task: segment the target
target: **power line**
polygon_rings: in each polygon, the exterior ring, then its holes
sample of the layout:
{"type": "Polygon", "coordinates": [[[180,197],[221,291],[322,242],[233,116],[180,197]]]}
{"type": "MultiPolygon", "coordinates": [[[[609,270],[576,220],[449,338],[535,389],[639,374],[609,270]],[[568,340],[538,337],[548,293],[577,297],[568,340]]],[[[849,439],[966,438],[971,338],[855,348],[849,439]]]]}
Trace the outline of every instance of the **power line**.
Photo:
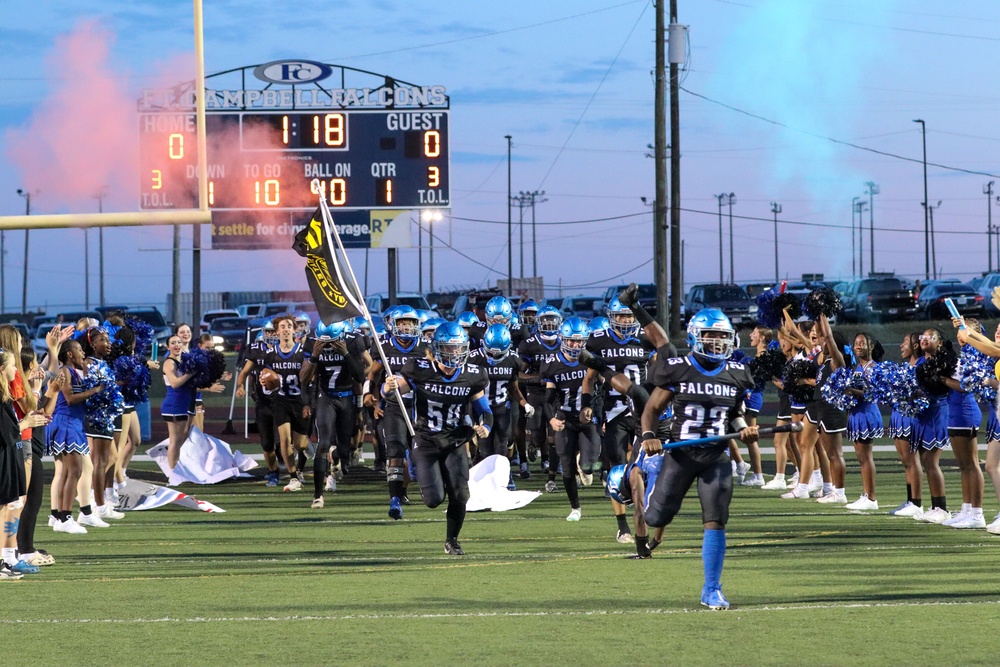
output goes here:
{"type": "MultiPolygon", "coordinates": [[[[735,112],[770,124],[834,143],[850,147],[859,150],[918,164],[924,164],[923,159],[913,158],[892,153],[868,147],[793,127],[781,122],[750,112],[681,87],[683,91],[691,95],[735,112]]],[[[927,165],[950,171],[996,178],[1000,178],[998,175],[988,172],[971,170],[937,163],[927,162],[927,165]]]]}
{"type": "MultiPolygon", "coordinates": [[[[535,223],[540,226],[550,226],[567,225],[586,224],[611,221],[644,216],[648,217],[649,212],[641,212],[643,213],[628,214],[617,216],[593,219],[569,221],[542,222],[535,223]]],[[[471,222],[487,224],[499,224],[506,225],[507,221],[503,221],[480,219],[468,218],[456,216],[452,216],[452,219],[467,222],[471,222]]]]}

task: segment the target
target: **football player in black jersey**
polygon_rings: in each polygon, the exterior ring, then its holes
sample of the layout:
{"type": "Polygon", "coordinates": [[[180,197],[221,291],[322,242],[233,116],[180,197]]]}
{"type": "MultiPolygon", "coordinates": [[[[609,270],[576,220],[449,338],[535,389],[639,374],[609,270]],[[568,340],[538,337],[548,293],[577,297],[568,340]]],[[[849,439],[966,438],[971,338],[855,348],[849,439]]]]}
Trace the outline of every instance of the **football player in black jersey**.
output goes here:
{"type": "MultiPolygon", "coordinates": [[[[581,517],[577,480],[578,473],[585,486],[591,482],[594,466],[599,466],[600,442],[590,408],[592,396],[583,392],[583,381],[587,368],[578,361],[590,334],[588,325],[577,317],[571,317],[561,324],[559,334],[560,350],[552,360],[541,364],[540,373],[546,385],[545,411],[549,423],[555,434],[555,447],[562,469],[564,487],[571,506],[567,521],[579,521],[581,517]]],[[[550,460],[548,488],[555,487],[556,466],[550,460]]]]}
{"type": "MultiPolygon", "coordinates": [[[[258,359],[248,359],[247,363],[261,371],[270,370],[280,378],[279,386],[268,395],[272,417],[277,430],[278,442],[283,460],[290,475],[290,481],[285,487],[285,491],[297,491],[302,489],[302,477],[296,466],[296,453],[306,449],[308,445],[309,420],[311,415],[309,406],[303,403],[299,376],[302,365],[309,353],[299,344],[294,342],[296,327],[294,316],[288,314],[277,317],[273,320],[279,343],[266,349],[258,359]]],[[[239,376],[240,385],[237,391],[237,397],[244,395],[243,382],[246,378],[247,365],[239,376]]]]}
{"type": "MultiPolygon", "coordinates": [[[[640,338],[639,324],[631,310],[616,297],[608,305],[609,329],[593,332],[587,343],[587,350],[596,357],[600,358],[615,372],[624,374],[634,385],[645,384],[648,362],[656,350],[644,337],[640,338]]],[[[634,438],[637,418],[630,409],[628,397],[610,385],[604,392],[605,427],[602,452],[610,467],[624,464],[628,459],[628,450],[634,438]]],[[[612,497],[611,501],[615,515],[618,519],[618,542],[631,544],[633,540],[625,516],[625,508],[612,497]]],[[[593,394],[599,374],[591,368],[586,374],[583,392],[593,394]]]]}
{"type": "Polygon", "coordinates": [[[327,480],[331,467],[330,457],[334,459],[334,467],[346,468],[350,464],[352,438],[355,432],[357,409],[355,398],[356,389],[364,379],[364,351],[362,339],[348,333],[345,322],[336,322],[329,325],[319,321],[311,356],[303,365],[300,378],[302,386],[307,386],[318,374],[315,422],[318,445],[314,460],[314,498],[311,505],[313,509],[322,509],[324,505],[323,492],[326,486],[335,488],[335,480],[327,480]]]}
{"type": "MultiPolygon", "coordinates": [[[[518,374],[520,367],[520,360],[514,355],[510,355],[512,344],[509,330],[502,324],[495,324],[490,326],[484,335],[481,348],[470,353],[467,364],[479,366],[489,381],[487,395],[493,415],[494,425],[489,438],[479,442],[479,457],[483,458],[493,455],[508,457],[512,423],[513,405],[521,406],[533,411],[526,402],[518,387],[518,374]]],[[[530,478],[527,461],[520,463],[521,478],[530,478]]]]}
{"type": "Polygon", "coordinates": [[[469,352],[469,338],[464,329],[454,321],[438,326],[433,343],[433,358],[411,358],[405,364],[399,377],[390,375],[382,386],[382,394],[387,395],[398,387],[402,393],[414,392],[415,435],[411,455],[423,501],[427,507],[435,508],[448,498],[445,552],[451,555],[465,555],[458,538],[464,521],[469,494],[469,458],[467,444],[475,436],[486,440],[492,428],[493,416],[485,392],[490,382],[477,365],[465,365],[469,352]],[[463,423],[465,413],[470,407],[478,423],[471,427],[463,423]]]}
{"type": "MultiPolygon", "coordinates": [[[[375,360],[369,371],[364,405],[372,407],[386,447],[387,469],[387,482],[390,499],[388,514],[394,521],[403,517],[402,509],[406,488],[406,456],[411,440],[404,415],[395,395],[376,397],[384,369],[378,351],[373,349],[371,357],[375,360]]],[[[382,348],[390,365],[387,375],[398,373],[410,358],[420,359],[429,357],[429,350],[420,340],[419,317],[412,307],[402,305],[394,307],[390,331],[382,348]]],[[[402,397],[409,411],[412,405],[412,396],[405,392],[402,397]]]]}
{"type": "MultiPolygon", "coordinates": [[[[748,426],[744,418],[744,403],[755,382],[746,366],[728,360],[734,348],[736,333],[727,317],[719,309],[705,309],[691,317],[687,327],[687,341],[691,351],[686,357],[669,359],[656,365],[651,378],[654,389],[642,415],[643,447],[648,455],[663,452],[663,444],[655,432],[656,423],[667,404],[672,402],[674,415],[670,435],[670,442],[692,440],[739,431],[742,443],[755,442],[758,437],[758,426],[748,426]]],[[[665,454],[661,470],[643,512],[649,526],[658,527],[668,525],[680,509],[683,497],[697,479],[704,531],[702,554],[705,579],[700,603],[714,610],[729,609],[729,603],[721,592],[721,576],[726,549],[725,532],[733,486],[730,460],[728,456],[729,440],[718,443],[669,449],[665,454]]]]}
{"type": "Polygon", "coordinates": [[[267,487],[276,487],[279,482],[279,471],[275,449],[276,441],[276,432],[270,402],[270,391],[263,387],[259,381],[259,370],[263,368],[263,355],[275,341],[273,322],[267,321],[260,330],[257,340],[250,344],[243,353],[244,362],[238,375],[236,397],[245,398],[248,377],[254,403],[255,421],[265,462],[268,471],[266,482],[267,487]]]}
{"type": "MultiPolygon", "coordinates": [[[[548,443],[551,438],[551,427],[547,425],[544,413],[545,389],[539,371],[542,364],[554,358],[559,350],[559,329],[562,323],[562,316],[558,310],[551,306],[546,306],[538,310],[535,322],[535,334],[524,340],[518,347],[518,354],[523,363],[523,369],[519,376],[519,384],[533,410],[533,416],[525,418],[525,437],[528,446],[527,457],[533,461],[537,452],[541,453],[543,471],[549,472],[549,467],[557,465],[558,458],[548,443]]],[[[553,481],[551,485],[546,485],[547,492],[555,492],[555,485],[553,481]]]]}
{"type": "Polygon", "coordinates": [[[511,323],[514,312],[512,305],[506,297],[498,295],[490,299],[486,304],[484,309],[485,321],[475,321],[467,330],[470,337],[470,349],[474,351],[480,348],[487,329],[494,324],[502,324],[512,331],[511,323]]]}

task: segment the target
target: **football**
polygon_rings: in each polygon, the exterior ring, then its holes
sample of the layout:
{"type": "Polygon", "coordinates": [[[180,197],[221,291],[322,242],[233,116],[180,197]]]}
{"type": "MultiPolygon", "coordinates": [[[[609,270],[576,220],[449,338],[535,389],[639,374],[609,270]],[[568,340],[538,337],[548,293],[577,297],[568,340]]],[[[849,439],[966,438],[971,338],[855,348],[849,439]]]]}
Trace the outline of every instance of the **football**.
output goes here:
{"type": "Polygon", "coordinates": [[[281,377],[271,369],[266,369],[261,371],[259,380],[261,385],[269,392],[276,390],[281,386],[281,377]]]}

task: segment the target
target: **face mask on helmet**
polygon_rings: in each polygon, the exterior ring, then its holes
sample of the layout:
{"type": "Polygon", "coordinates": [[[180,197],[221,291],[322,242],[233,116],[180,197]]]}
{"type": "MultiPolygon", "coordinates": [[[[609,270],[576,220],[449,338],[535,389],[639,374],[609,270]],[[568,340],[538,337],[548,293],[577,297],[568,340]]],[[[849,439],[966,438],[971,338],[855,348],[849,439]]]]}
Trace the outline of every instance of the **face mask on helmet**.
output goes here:
{"type": "Polygon", "coordinates": [[[400,340],[414,340],[420,336],[420,325],[418,319],[405,317],[395,319],[393,325],[393,335],[400,340]]]}
{"type": "Polygon", "coordinates": [[[687,341],[690,348],[696,355],[715,361],[724,361],[730,357],[735,347],[736,333],[726,317],[719,312],[709,313],[702,311],[689,322],[687,329],[687,341]]]}
{"type": "Polygon", "coordinates": [[[562,320],[558,314],[546,312],[540,315],[536,321],[536,326],[539,333],[542,337],[549,338],[553,338],[558,335],[559,330],[562,320]]]}

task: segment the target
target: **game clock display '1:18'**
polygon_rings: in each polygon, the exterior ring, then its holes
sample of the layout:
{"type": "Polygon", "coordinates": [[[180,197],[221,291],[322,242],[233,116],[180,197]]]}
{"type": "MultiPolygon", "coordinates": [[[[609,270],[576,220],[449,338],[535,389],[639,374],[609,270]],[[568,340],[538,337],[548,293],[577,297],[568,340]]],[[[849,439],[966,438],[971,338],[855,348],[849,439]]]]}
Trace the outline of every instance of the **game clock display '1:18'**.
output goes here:
{"type": "MultiPolygon", "coordinates": [[[[355,209],[447,207],[450,203],[448,124],[447,110],[365,111],[298,111],[283,112],[211,112],[207,114],[208,192],[209,208],[220,210],[262,209],[273,210],[315,207],[318,194],[323,194],[332,207],[355,209]]],[[[140,151],[140,206],[146,210],[197,207],[197,149],[195,116],[191,113],[159,112],[139,115],[140,151]]]]}

